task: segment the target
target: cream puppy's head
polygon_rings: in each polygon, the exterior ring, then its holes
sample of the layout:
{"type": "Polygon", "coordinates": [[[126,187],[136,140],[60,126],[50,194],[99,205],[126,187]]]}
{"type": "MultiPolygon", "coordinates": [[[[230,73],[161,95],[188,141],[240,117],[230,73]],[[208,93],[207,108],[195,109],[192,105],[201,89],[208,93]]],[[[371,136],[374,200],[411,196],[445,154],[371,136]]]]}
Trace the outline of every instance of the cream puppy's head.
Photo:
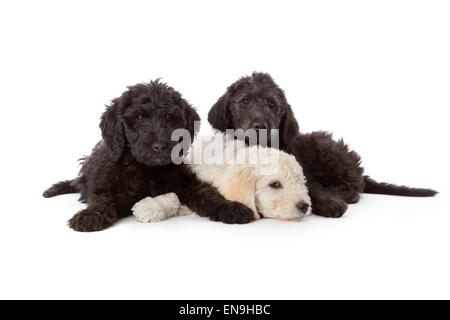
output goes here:
{"type": "Polygon", "coordinates": [[[245,157],[247,164],[231,166],[227,173],[223,187],[222,193],[228,199],[241,202],[246,205],[264,218],[273,218],[283,220],[290,220],[299,219],[306,215],[310,215],[312,211],[311,203],[302,169],[296,160],[294,156],[288,154],[277,149],[253,146],[238,150],[237,156],[245,157]]]}

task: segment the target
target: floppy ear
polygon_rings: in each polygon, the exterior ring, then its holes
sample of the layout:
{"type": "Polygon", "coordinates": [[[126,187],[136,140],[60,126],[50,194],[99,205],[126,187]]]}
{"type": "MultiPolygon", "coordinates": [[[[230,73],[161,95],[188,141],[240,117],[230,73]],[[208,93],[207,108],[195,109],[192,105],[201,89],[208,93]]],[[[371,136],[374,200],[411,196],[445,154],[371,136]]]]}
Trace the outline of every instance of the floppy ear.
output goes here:
{"type": "Polygon", "coordinates": [[[126,143],[123,127],[118,114],[118,106],[119,102],[117,100],[113,100],[113,104],[106,109],[101,118],[100,124],[100,128],[102,132],[102,136],[105,142],[111,153],[113,161],[117,161],[119,159],[125,149],[126,143]]]}
{"type": "Polygon", "coordinates": [[[233,129],[231,121],[231,117],[229,113],[228,107],[230,102],[231,95],[228,88],[226,93],[221,97],[219,99],[213,106],[210,110],[208,114],[208,120],[212,127],[218,130],[223,132],[227,129],[233,129]]]}
{"type": "Polygon", "coordinates": [[[249,208],[254,212],[254,218],[259,219],[260,217],[257,211],[255,202],[256,184],[256,178],[255,169],[251,167],[247,167],[243,168],[237,168],[228,176],[224,186],[222,186],[222,193],[225,198],[231,201],[236,201],[241,203],[245,205],[249,208]]]}
{"type": "Polygon", "coordinates": [[[200,122],[200,118],[198,114],[195,109],[182,99],[181,103],[183,106],[184,111],[187,122],[187,128],[192,138],[192,140],[197,133],[198,133],[199,127],[195,127],[195,123],[196,121],[200,122]]]}
{"type": "Polygon", "coordinates": [[[293,112],[290,105],[286,102],[286,111],[283,117],[281,122],[279,132],[280,130],[280,149],[284,149],[299,133],[299,128],[298,123],[294,116],[293,112]]]}

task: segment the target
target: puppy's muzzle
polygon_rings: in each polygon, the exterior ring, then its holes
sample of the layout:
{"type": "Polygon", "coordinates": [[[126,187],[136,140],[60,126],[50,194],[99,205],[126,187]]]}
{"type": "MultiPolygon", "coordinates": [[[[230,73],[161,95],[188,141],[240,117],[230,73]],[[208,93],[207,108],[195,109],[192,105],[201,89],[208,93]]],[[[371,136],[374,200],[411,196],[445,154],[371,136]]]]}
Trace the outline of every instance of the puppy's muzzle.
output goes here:
{"type": "Polygon", "coordinates": [[[263,129],[268,129],[268,123],[263,120],[258,119],[258,120],[253,121],[251,125],[251,128],[257,130],[257,131],[263,129]]]}
{"type": "Polygon", "coordinates": [[[152,150],[156,153],[164,152],[167,148],[168,147],[166,143],[153,143],[151,146],[152,150]]]}

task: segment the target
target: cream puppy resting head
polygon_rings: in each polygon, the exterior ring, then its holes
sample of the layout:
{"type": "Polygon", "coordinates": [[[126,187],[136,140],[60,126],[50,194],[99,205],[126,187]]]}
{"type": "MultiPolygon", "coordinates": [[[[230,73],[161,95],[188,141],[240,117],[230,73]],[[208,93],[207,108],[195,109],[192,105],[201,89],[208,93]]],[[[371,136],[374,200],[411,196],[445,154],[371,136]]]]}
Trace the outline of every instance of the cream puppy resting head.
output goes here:
{"type": "Polygon", "coordinates": [[[272,218],[284,220],[291,220],[298,219],[311,214],[311,202],[306,185],[306,181],[301,167],[293,156],[276,149],[266,148],[259,146],[252,146],[238,151],[238,153],[245,152],[247,157],[257,154],[257,163],[254,163],[248,159],[251,163],[244,165],[231,165],[232,169],[227,172],[226,177],[221,190],[226,199],[238,201],[246,205],[265,218],[272,218]]]}
{"type": "MultiPolygon", "coordinates": [[[[244,143],[226,138],[221,134],[217,134],[208,143],[203,142],[194,143],[192,152],[198,152],[195,148],[203,148],[207,147],[211,150],[224,150],[226,155],[217,158],[226,160],[222,163],[210,164],[189,164],[200,180],[211,183],[229,200],[241,202],[253,210],[257,220],[261,217],[288,220],[298,219],[311,214],[311,201],[309,196],[303,171],[301,167],[293,156],[277,149],[263,147],[258,145],[246,147],[244,143]],[[211,144],[222,144],[223,148],[211,148],[211,144]]],[[[204,158],[212,155],[203,154],[204,158]]]]}

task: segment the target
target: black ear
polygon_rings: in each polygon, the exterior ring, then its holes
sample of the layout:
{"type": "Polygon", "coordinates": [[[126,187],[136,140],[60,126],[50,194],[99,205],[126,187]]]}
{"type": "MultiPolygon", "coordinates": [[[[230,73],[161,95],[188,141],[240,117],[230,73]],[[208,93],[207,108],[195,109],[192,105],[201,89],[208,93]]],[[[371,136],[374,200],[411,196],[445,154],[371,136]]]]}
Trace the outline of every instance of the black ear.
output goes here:
{"type": "Polygon", "coordinates": [[[100,128],[102,132],[102,136],[107,146],[110,150],[113,160],[116,161],[120,158],[124,150],[126,145],[126,141],[123,128],[119,114],[119,101],[113,99],[113,103],[106,110],[103,114],[101,118],[100,124],[100,128]]]}
{"type": "Polygon", "coordinates": [[[233,126],[231,122],[231,117],[228,108],[230,101],[231,95],[228,88],[226,93],[216,102],[210,110],[208,114],[208,120],[212,127],[223,132],[227,129],[233,129],[233,126]]]}
{"type": "Polygon", "coordinates": [[[185,115],[187,122],[187,128],[192,138],[193,139],[196,134],[197,134],[200,127],[195,127],[195,123],[196,121],[200,122],[200,118],[198,114],[194,108],[189,104],[184,101],[182,102],[185,115]]]}
{"type": "Polygon", "coordinates": [[[299,126],[297,121],[294,116],[293,112],[290,105],[286,103],[286,111],[282,119],[279,130],[280,130],[280,149],[283,149],[298,135],[299,131],[299,126]]]}

